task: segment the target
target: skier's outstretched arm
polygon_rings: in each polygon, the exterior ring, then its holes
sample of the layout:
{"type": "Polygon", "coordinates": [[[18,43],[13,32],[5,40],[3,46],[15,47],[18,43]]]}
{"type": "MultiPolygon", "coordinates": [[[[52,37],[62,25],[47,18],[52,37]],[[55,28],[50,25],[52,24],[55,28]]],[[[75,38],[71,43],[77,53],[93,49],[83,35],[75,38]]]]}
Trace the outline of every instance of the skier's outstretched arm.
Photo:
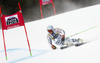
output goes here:
{"type": "Polygon", "coordinates": [[[47,39],[48,37],[48,42],[52,49],[56,49],[56,45],[55,47],[52,43],[52,40],[48,35],[47,39]]]}

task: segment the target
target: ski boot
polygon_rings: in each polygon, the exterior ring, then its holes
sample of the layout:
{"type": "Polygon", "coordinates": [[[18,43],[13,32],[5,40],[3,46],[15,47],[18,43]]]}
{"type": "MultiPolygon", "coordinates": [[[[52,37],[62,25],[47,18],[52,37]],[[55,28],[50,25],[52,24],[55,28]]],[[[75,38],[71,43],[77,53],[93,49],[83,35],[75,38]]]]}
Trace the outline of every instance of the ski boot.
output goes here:
{"type": "Polygon", "coordinates": [[[76,44],[75,45],[75,46],[79,46],[83,44],[83,39],[78,38],[77,40],[78,40],[76,44]]]}

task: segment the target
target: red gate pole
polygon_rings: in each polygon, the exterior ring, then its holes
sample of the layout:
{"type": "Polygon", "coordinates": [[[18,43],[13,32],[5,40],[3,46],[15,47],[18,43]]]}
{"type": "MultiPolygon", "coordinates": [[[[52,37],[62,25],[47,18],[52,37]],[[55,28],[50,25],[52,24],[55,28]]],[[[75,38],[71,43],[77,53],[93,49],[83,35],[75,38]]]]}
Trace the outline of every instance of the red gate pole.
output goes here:
{"type": "Polygon", "coordinates": [[[1,5],[0,7],[0,18],[1,16],[1,5]]]}
{"type": "MultiPolygon", "coordinates": [[[[32,55],[31,50],[28,37],[27,32],[25,25],[24,23],[24,27],[27,40],[29,49],[30,55],[31,57],[32,55]]],[[[20,3],[18,3],[19,7],[20,12],[21,10],[21,8],[20,3]]]]}
{"type": "MultiPolygon", "coordinates": [[[[4,30],[2,29],[3,40],[5,52],[6,61],[7,59],[7,54],[5,41],[4,30]]],[[[0,17],[2,17],[1,14],[2,14],[1,11],[1,5],[0,8],[0,17]]]]}
{"type": "Polygon", "coordinates": [[[43,16],[41,4],[40,7],[41,17],[43,20],[43,16]]]}
{"type": "Polygon", "coordinates": [[[1,9],[1,5],[0,8],[0,19],[2,16],[1,9]]]}
{"type": "Polygon", "coordinates": [[[52,3],[53,7],[55,15],[56,15],[56,12],[55,7],[53,1],[52,3]]]}
{"type": "Polygon", "coordinates": [[[28,44],[30,53],[30,56],[32,56],[31,50],[28,37],[25,25],[24,26],[25,31],[28,44]]]}
{"type": "Polygon", "coordinates": [[[3,38],[4,45],[5,53],[6,61],[7,59],[7,55],[6,46],[5,41],[4,30],[2,30],[3,38]]]}
{"type": "Polygon", "coordinates": [[[19,4],[18,2],[19,10],[21,10],[20,2],[19,4]]]}

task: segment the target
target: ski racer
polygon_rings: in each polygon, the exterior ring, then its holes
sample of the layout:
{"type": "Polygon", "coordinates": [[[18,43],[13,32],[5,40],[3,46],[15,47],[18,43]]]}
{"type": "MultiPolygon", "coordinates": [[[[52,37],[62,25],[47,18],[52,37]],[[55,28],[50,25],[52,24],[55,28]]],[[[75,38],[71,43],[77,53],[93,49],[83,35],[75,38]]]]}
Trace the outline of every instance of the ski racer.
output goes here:
{"type": "Polygon", "coordinates": [[[49,25],[47,28],[48,33],[47,38],[50,45],[52,49],[56,49],[56,47],[57,46],[53,45],[52,41],[54,41],[55,44],[60,46],[62,47],[66,45],[67,45],[68,47],[69,43],[73,42],[77,42],[77,43],[81,40],[79,38],[77,39],[71,39],[69,38],[65,39],[65,31],[61,29],[57,28],[54,29],[53,26],[49,25]]]}

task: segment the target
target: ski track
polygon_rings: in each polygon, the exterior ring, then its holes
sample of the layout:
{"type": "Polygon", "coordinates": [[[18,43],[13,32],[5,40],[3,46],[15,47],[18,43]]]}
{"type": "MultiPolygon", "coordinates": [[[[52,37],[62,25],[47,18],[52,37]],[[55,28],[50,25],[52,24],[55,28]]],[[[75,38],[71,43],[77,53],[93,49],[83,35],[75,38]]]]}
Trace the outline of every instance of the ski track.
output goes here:
{"type": "MultiPolygon", "coordinates": [[[[20,58],[16,59],[14,59],[12,60],[11,58],[9,62],[9,58],[13,56],[15,56],[17,58],[17,56],[19,56],[24,53],[28,54],[29,54],[29,53],[28,49],[23,49],[17,48],[19,49],[7,49],[8,57],[7,63],[13,63],[21,61],[27,59],[31,58],[42,55],[50,51],[51,50],[37,50],[33,49],[31,50],[33,55],[31,56],[27,55],[26,57],[25,54],[24,55],[25,57],[20,58]],[[17,53],[17,54],[15,53],[16,51],[17,53]],[[10,57],[8,56],[10,55],[10,57]],[[18,52],[19,52],[20,53],[18,53],[18,52]]],[[[0,55],[1,56],[3,56],[4,52],[5,54],[4,50],[1,50],[0,53],[3,53],[1,54],[0,55]]]]}

